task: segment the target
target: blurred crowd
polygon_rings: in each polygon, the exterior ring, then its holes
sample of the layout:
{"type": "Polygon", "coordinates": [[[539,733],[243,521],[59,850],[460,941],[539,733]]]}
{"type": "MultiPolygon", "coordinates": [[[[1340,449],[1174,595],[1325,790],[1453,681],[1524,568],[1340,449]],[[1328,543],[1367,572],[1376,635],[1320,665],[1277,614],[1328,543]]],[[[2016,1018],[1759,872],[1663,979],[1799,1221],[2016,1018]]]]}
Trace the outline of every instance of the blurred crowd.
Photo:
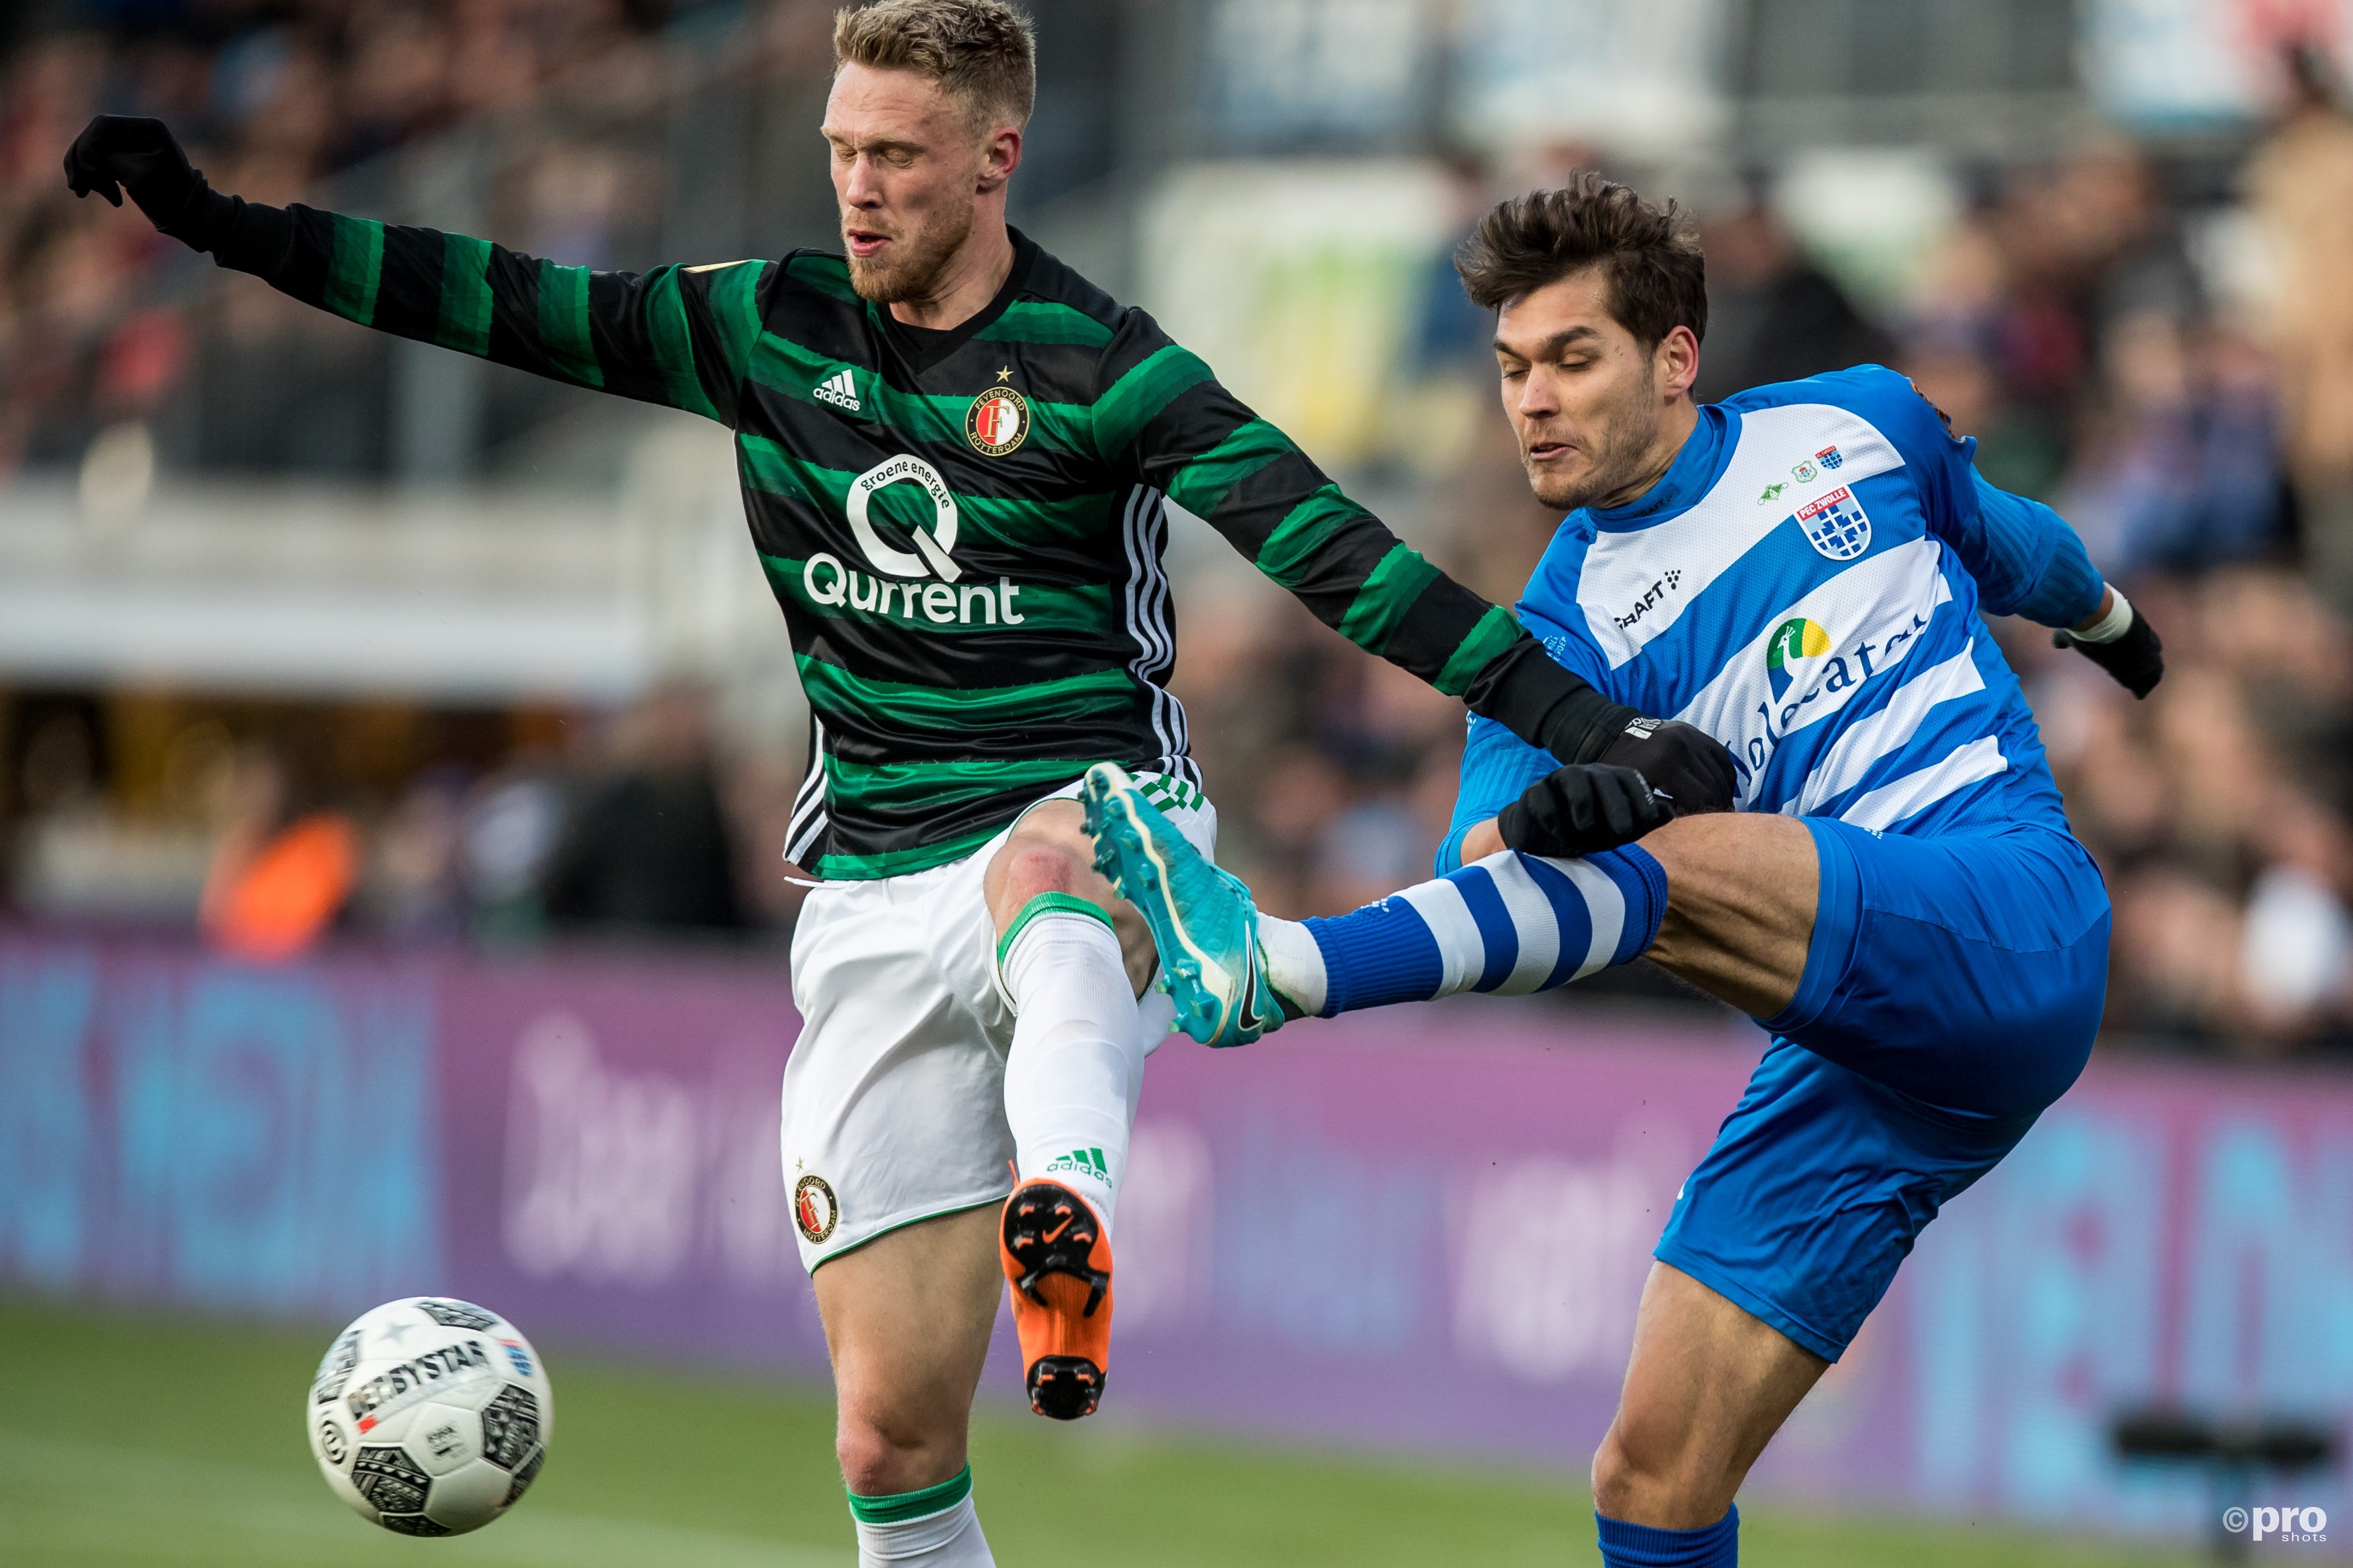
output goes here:
{"type": "MultiPolygon", "coordinates": [[[[166,462],[184,468],[376,474],[385,469],[385,347],[258,289],[211,289],[209,262],[63,188],[62,153],[96,111],[162,118],[217,188],[271,204],[337,195],[378,214],[400,207],[399,193],[438,172],[391,157],[407,148],[456,157],[435,205],[488,205],[470,221],[533,253],[584,266],[638,264],[664,213],[665,166],[656,152],[682,79],[712,65],[674,36],[716,0],[84,0],[44,7],[78,25],[40,28],[0,61],[0,479],[16,466],[75,463],[100,429],[150,421],[166,462]],[[494,128],[499,156],[486,174],[439,135],[457,127],[494,128]]],[[[768,0],[723,8],[739,43],[720,68],[763,68],[822,48],[827,7],[817,0],[768,0]]]]}
{"type": "MultiPolygon", "coordinates": [[[[2052,161],[1969,171],[1960,211],[1898,294],[1860,292],[1794,233],[1763,174],[1694,205],[1711,262],[1704,397],[1875,359],[1903,368],[1978,446],[1989,480],[2054,504],[2167,638],[2168,679],[2140,705],[2032,626],[1995,628],[2026,680],[2076,826],[2107,873],[2116,909],[2109,1025],[2118,1037],[2259,1054],[2353,1047],[2353,128],[2322,69],[2299,57],[2276,118],[2232,152],[2160,150],[2101,138],[2052,161]]],[[[179,247],[63,198],[58,158],[93,108],[165,117],[224,187],[278,200],[483,110],[629,103],[659,93],[682,0],[166,0],[121,7],[113,26],[48,35],[0,61],[0,465],[76,462],[98,432],[126,419],[216,418],[236,400],[174,391],[273,386],[281,405],[205,437],[216,457],[276,470],[331,466],[336,443],[382,439],[383,414],[352,376],[329,398],[256,364],[333,367],[361,339],[250,288],[175,303],[179,247]]],[[[406,778],[323,793],[293,752],[215,728],[174,817],[190,846],[174,899],[227,944],[262,953],[293,928],[505,942],[581,930],[781,931],[798,894],[776,856],[801,761],[716,742],[702,699],[674,689],[517,743],[426,760],[406,778]]],[[[1280,594],[1187,595],[1177,682],[1223,826],[1222,854],[1283,914],[1336,912],[1423,876],[1453,799],[1461,707],[1338,642],[1280,594]]],[[[1478,406],[1444,465],[1347,475],[1350,486],[1466,583],[1508,603],[1557,523],[1530,500],[1492,395],[1484,320],[1464,305],[1441,258],[1421,289],[1396,401],[1420,419],[1441,383],[1478,406]]],[[[509,182],[496,233],[527,248],[590,265],[609,260],[659,170],[607,147],[555,142],[509,182]]],[[[77,884],[73,740],[15,733],[11,882],[25,905],[77,884]]],[[[1552,148],[1508,174],[1454,159],[1460,222],[1494,197],[1607,153],[1552,148]]],[[[824,6],[777,0],[794,49],[821,48],[824,6]]],[[[1639,968],[1578,990],[1672,992],[1639,968]]]]}
{"type": "Polygon", "coordinates": [[[16,819],[0,851],[0,872],[18,910],[54,920],[197,926],[221,948],[259,961],[284,958],[327,940],[518,947],[557,938],[655,937],[756,942],[786,934],[801,892],[777,857],[802,760],[753,752],[721,736],[707,692],[679,683],[605,713],[442,711],[396,705],[343,706],[130,696],[103,700],[23,698],[5,708],[16,819]]]}

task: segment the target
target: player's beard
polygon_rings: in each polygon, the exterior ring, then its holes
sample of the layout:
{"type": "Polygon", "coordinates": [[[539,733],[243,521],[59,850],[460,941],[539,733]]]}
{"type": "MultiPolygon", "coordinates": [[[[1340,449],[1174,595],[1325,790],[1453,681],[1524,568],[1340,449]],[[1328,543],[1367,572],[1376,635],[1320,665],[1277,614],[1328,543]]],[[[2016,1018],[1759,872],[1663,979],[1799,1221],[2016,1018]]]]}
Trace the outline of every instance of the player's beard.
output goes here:
{"type": "Polygon", "coordinates": [[[1564,511],[1607,503],[1622,504],[1636,498],[1623,493],[1643,481],[1664,415],[1645,377],[1613,405],[1594,410],[1582,425],[1583,447],[1590,460],[1578,473],[1542,472],[1527,460],[1524,445],[1524,463],[1537,500],[1545,507],[1564,511]]]}
{"type": "Polygon", "coordinates": [[[860,297],[880,305],[930,298],[954,257],[969,237],[975,218],[970,203],[952,203],[942,207],[913,229],[902,232],[880,258],[861,259],[851,254],[848,258],[852,288],[860,297]]]}

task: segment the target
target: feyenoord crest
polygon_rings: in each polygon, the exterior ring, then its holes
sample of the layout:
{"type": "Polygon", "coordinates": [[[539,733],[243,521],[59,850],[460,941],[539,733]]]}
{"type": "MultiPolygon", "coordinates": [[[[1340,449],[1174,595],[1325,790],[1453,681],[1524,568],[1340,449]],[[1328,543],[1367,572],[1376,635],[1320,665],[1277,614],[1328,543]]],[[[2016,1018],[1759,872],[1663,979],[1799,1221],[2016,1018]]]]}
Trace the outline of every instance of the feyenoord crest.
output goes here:
{"type": "Polygon", "coordinates": [[[823,1244],[834,1232],[839,1219],[839,1206],[833,1191],[823,1177],[812,1173],[802,1175],[796,1184],[794,1194],[794,1213],[797,1225],[805,1237],[812,1244],[823,1244]]]}
{"type": "Polygon", "coordinates": [[[1871,522],[1849,487],[1841,486],[1800,509],[1795,516],[1810,544],[1820,554],[1833,561],[1851,561],[1863,554],[1871,545],[1871,522]]]}
{"type": "Polygon", "coordinates": [[[976,450],[987,456],[1004,456],[1019,447],[1025,439],[1031,423],[1027,403],[1019,393],[1007,386],[988,389],[974,400],[967,413],[966,430],[968,443],[976,450]]]}

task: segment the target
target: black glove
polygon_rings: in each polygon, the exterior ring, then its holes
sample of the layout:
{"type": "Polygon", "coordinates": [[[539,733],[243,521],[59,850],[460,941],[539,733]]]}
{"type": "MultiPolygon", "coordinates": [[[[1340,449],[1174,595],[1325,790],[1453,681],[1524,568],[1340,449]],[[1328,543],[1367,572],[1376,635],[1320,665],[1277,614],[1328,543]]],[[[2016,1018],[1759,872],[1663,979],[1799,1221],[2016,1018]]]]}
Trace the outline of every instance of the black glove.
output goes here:
{"type": "Polygon", "coordinates": [[[1672,807],[1654,794],[1641,773],[1630,768],[1597,764],[1566,764],[1534,784],[1498,815],[1497,825],[1506,847],[1546,857],[1572,857],[1595,853],[1637,840],[1672,819],[1672,807]]]}
{"type": "Polygon", "coordinates": [[[123,189],[160,231],[195,244],[197,228],[215,202],[227,199],[216,197],[164,123],[155,119],[101,115],[92,120],[65,155],[65,170],[69,185],[78,197],[98,193],[119,208],[123,189]]]}
{"type": "Polygon", "coordinates": [[[2146,698],[2158,686],[2164,673],[2161,640],[2136,605],[2132,607],[2130,623],[2121,635],[2105,642],[2086,641],[2063,629],[2053,633],[2053,647],[2074,647],[2105,669],[2138,700],[2146,698]]]}
{"type": "Polygon", "coordinates": [[[1640,771],[1655,794],[1670,803],[1674,816],[1733,810],[1736,772],[1731,753],[1704,731],[1684,721],[1635,718],[1615,733],[1592,761],[1599,763],[1640,771]]]}

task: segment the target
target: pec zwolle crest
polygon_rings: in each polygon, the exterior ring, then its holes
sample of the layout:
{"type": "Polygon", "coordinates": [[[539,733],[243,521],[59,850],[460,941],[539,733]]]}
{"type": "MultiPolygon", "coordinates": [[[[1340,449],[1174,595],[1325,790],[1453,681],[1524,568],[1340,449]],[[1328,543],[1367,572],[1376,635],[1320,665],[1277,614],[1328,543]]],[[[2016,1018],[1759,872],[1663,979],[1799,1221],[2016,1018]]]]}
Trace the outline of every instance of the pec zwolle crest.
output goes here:
{"type": "Polygon", "coordinates": [[[1869,519],[1850,488],[1841,486],[1798,510],[1795,517],[1811,547],[1826,558],[1835,561],[1850,561],[1862,556],[1869,548],[1872,531],[1869,519]]]}
{"type": "Polygon", "coordinates": [[[984,455],[1001,456],[1015,450],[1025,441],[1031,418],[1025,397],[1010,387],[994,387],[976,397],[968,409],[966,423],[967,443],[984,455]]]}

